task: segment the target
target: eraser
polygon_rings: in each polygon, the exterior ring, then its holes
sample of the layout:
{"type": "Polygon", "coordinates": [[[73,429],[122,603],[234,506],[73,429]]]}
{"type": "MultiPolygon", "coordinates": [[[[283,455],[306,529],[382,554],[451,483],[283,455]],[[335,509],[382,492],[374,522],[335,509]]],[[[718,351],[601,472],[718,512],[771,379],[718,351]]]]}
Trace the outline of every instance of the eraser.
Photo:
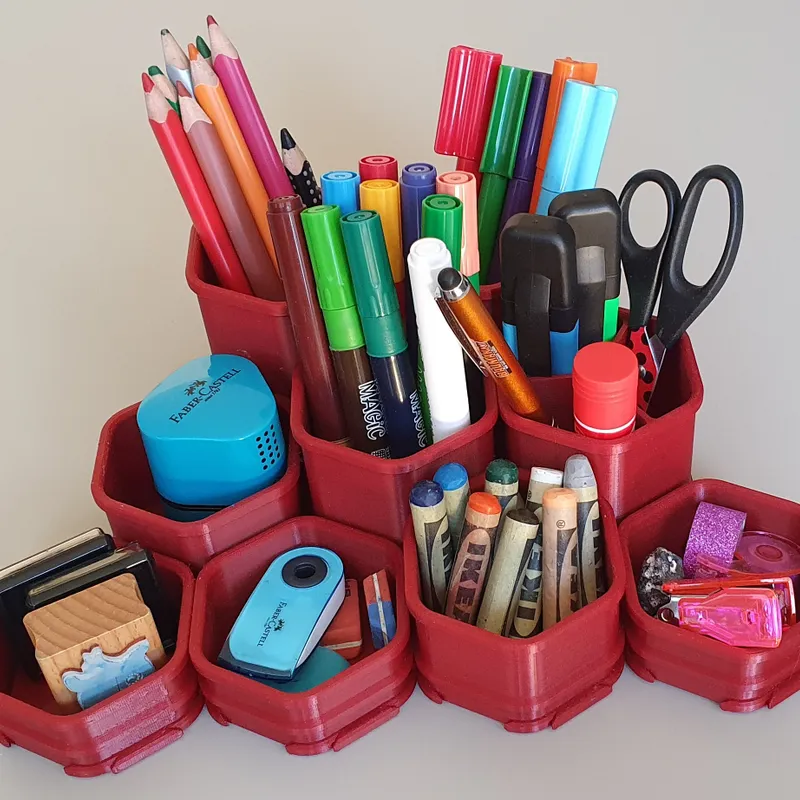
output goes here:
{"type": "Polygon", "coordinates": [[[343,603],[321,640],[321,645],[326,648],[337,653],[348,660],[354,660],[359,656],[362,644],[360,602],[359,603],[358,582],[354,579],[346,579],[345,584],[345,595],[343,603]]]}
{"type": "Polygon", "coordinates": [[[367,577],[363,583],[369,622],[374,646],[377,650],[385,647],[393,638],[396,632],[396,621],[391,596],[388,578],[384,569],[367,577]]]}

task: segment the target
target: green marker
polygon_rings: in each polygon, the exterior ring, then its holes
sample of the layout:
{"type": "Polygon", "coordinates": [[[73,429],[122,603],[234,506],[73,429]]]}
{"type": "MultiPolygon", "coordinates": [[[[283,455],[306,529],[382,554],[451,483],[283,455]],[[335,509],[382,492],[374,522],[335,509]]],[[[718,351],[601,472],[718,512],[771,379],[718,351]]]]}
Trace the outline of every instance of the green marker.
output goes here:
{"type": "Polygon", "coordinates": [[[403,458],[414,454],[427,445],[418,389],[408,356],[408,349],[380,217],[375,211],[362,210],[349,213],[341,219],[341,228],[351,272],[355,296],[371,366],[378,388],[386,419],[386,430],[392,457],[403,458]]]}
{"type": "Polygon", "coordinates": [[[367,353],[340,224],[341,214],[338,206],[325,205],[303,210],[301,218],[316,284],[316,290],[326,329],[349,438],[355,449],[380,457],[390,456],[382,405],[367,353]]]}
{"type": "Polygon", "coordinates": [[[434,194],[423,199],[421,212],[422,220],[421,229],[422,237],[439,239],[444,243],[450,253],[453,268],[460,271],[463,222],[463,205],[459,199],[450,195],[434,194]]]}
{"type": "Polygon", "coordinates": [[[176,88],[158,66],[152,66],[148,68],[148,74],[151,78],[156,86],[165,96],[169,104],[176,112],[180,118],[181,115],[177,92],[176,88]]]}
{"type": "Polygon", "coordinates": [[[502,64],[499,69],[497,85],[480,170],[483,175],[478,203],[478,232],[480,263],[480,282],[485,284],[493,254],[508,183],[512,177],[532,78],[532,71],[502,64]]]}

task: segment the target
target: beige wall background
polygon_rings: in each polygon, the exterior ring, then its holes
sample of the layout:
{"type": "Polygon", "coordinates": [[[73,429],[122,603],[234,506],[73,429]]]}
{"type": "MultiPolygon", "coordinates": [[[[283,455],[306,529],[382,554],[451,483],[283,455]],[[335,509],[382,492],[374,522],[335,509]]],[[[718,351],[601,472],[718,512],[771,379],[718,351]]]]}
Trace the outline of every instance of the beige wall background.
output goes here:
{"type": "MultiPolygon", "coordinates": [[[[118,2],[83,0],[61,3],[3,3],[4,36],[0,50],[4,104],[0,132],[0,222],[2,387],[0,398],[2,492],[5,521],[0,532],[0,561],[6,562],[105,520],[91,500],[89,484],[99,430],[113,412],[138,400],[169,372],[208,349],[198,310],[183,276],[189,220],[146,121],[139,76],[150,64],[161,63],[159,29],[169,27],[183,44],[205,30],[205,13],[213,13],[240,50],[273,131],[288,125],[318,172],[354,167],[361,154],[391,152],[402,162],[430,159],[442,169],[454,161],[433,156],[432,145],[447,49],[457,42],[498,51],[511,63],[546,71],[561,55],[600,62],[598,81],[619,89],[619,105],[599,184],[618,192],[632,172],[653,166],[671,173],[683,189],[697,168],[723,162],[740,174],[745,190],[745,232],[737,264],[728,285],[691,330],[707,391],[696,435],[695,475],[718,476],[800,501],[796,478],[798,376],[795,348],[799,284],[796,253],[800,129],[794,80],[797,8],[793,0],[759,2],[587,0],[558,3],[405,0],[401,3],[309,0],[287,4],[235,0],[204,6],[188,0],[118,2]]],[[[727,219],[722,188],[714,186],[698,217],[686,267],[690,278],[703,280],[717,264],[727,219]]],[[[664,215],[659,200],[651,193],[636,208],[635,229],[645,241],[657,238],[664,215]]]]}

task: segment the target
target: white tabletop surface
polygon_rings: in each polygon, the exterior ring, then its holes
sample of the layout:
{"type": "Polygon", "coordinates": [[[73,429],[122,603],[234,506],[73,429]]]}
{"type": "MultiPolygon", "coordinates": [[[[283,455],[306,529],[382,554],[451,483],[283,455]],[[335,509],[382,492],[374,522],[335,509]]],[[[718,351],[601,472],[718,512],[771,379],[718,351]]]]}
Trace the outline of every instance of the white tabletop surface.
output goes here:
{"type": "Polygon", "coordinates": [[[674,800],[676,793],[686,798],[745,797],[792,786],[787,776],[796,760],[796,716],[800,710],[800,694],[773,709],[742,715],[723,712],[710,702],[662,684],[648,685],[626,669],[610,696],[559,729],[530,734],[507,734],[500,724],[451,705],[435,705],[417,689],[396,718],[339,752],[310,757],[289,756],[281,745],[241,729],[217,725],[205,711],[179,741],[119,775],[84,780],[66,777],[59,766],[17,748],[0,751],[0,796],[4,800],[23,792],[31,797],[88,800],[92,798],[136,798],[156,792],[162,797],[233,797],[233,793],[276,798],[327,796],[355,800],[381,795],[387,798],[459,798],[479,800],[516,797],[637,798],[644,800],[674,800]]]}

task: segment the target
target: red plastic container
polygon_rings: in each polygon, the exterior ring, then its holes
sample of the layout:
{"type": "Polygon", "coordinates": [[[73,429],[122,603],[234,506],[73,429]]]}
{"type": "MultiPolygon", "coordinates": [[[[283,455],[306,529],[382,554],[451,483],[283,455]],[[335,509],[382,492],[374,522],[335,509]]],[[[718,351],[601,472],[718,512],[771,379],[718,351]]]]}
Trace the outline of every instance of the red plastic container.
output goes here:
{"type": "Polygon", "coordinates": [[[180,613],[176,649],[165,666],[143,680],[86,710],[70,715],[60,715],[44,679],[33,682],[22,669],[17,669],[11,649],[0,630],[0,743],[8,747],[14,744],[64,766],[66,774],[78,777],[90,777],[106,773],[119,773],[182,737],[183,731],[197,718],[204,705],[196,675],[189,658],[189,631],[195,581],[188,567],[172,559],[155,555],[161,587],[167,599],[180,613]]]}
{"type": "Polygon", "coordinates": [[[410,490],[418,481],[431,476],[439,466],[451,462],[461,463],[471,476],[481,473],[494,455],[494,428],[498,418],[497,399],[493,384],[486,382],[486,411],[482,418],[462,431],[411,456],[400,459],[382,459],[314,437],[309,433],[307,404],[300,375],[296,374],[293,383],[291,417],[292,434],[302,449],[313,511],[319,515],[402,542],[404,523],[410,515],[408,500],[410,490]]]}
{"type": "Polygon", "coordinates": [[[598,440],[573,432],[572,390],[571,375],[531,379],[532,384],[548,410],[555,415],[557,427],[552,427],[518,416],[501,397],[499,401],[504,437],[502,448],[507,458],[524,467],[540,466],[561,469],[567,457],[581,452],[589,458],[598,481],[600,494],[608,500],[617,518],[622,518],[691,479],[695,419],[703,399],[703,385],[689,337],[684,335],[677,345],[667,353],[659,383],[648,413],[638,412],[635,430],[618,440],[598,440]]]}
{"type": "MultiPolygon", "coordinates": [[[[408,522],[404,535],[405,588],[409,610],[415,621],[416,636],[415,657],[420,688],[435,703],[449,702],[498,721],[510,732],[531,733],[550,727],[556,729],[610,694],[624,667],[624,638],[620,615],[625,579],[624,561],[614,516],[608,503],[600,500],[605,546],[605,560],[609,589],[603,596],[552,628],[528,640],[512,640],[430,611],[421,600],[417,553],[412,522],[408,522]]],[[[473,491],[482,489],[482,478],[471,481],[473,491]]],[[[520,476],[527,482],[527,471],[520,476]]]]}
{"type": "Polygon", "coordinates": [[[296,360],[295,342],[286,303],[270,301],[238,293],[220,286],[195,230],[191,229],[186,266],[186,278],[189,286],[197,297],[210,348],[213,354],[232,354],[246,357],[256,364],[274,392],[288,396],[296,360]]]}
{"type": "Polygon", "coordinates": [[[288,441],[286,474],[273,485],[200,521],[192,522],[178,522],[163,516],[161,502],[155,488],[136,420],[137,404],[120,411],[107,421],[101,432],[91,486],[94,501],[107,515],[113,536],[118,545],[134,541],[154,551],[164,553],[188,564],[197,571],[214,555],[300,512],[301,506],[301,470],[299,447],[290,435],[286,417],[288,401],[277,397],[284,433],[288,441]]]}
{"type": "Polygon", "coordinates": [[[773,532],[800,543],[800,505],[746,488],[717,480],[699,480],[684,485],[627,518],[620,529],[627,571],[626,608],[627,662],[634,672],[648,682],[660,681],[712,700],[726,711],[745,712],[776,705],[800,689],[800,626],[796,625],[785,631],[780,645],[777,649],[735,648],[651,617],[639,605],[636,586],[642,562],[658,545],[683,555],[697,505],[701,500],[747,512],[746,529],[773,532]]]}
{"type": "Polygon", "coordinates": [[[403,592],[403,566],[400,548],[385,539],[316,517],[298,517],[281,524],[215,558],[199,573],[190,644],[191,658],[197,670],[210,714],[220,725],[234,724],[284,744],[289,754],[306,755],[339,750],[396,716],[415,688],[415,676],[410,640],[410,622],[403,592]],[[335,551],[343,561],[346,577],[361,580],[384,567],[389,573],[397,625],[396,635],[386,648],[374,652],[361,593],[363,646],[359,660],[347,670],[313,690],[299,694],[286,694],[216,665],[216,659],[239,612],[271,562],[282,553],[297,546],[321,546],[335,551]]]}
{"type": "Polygon", "coordinates": [[[481,299],[496,323],[500,326],[502,325],[502,310],[501,287],[499,282],[494,284],[480,286],[480,293],[481,299]]]}

